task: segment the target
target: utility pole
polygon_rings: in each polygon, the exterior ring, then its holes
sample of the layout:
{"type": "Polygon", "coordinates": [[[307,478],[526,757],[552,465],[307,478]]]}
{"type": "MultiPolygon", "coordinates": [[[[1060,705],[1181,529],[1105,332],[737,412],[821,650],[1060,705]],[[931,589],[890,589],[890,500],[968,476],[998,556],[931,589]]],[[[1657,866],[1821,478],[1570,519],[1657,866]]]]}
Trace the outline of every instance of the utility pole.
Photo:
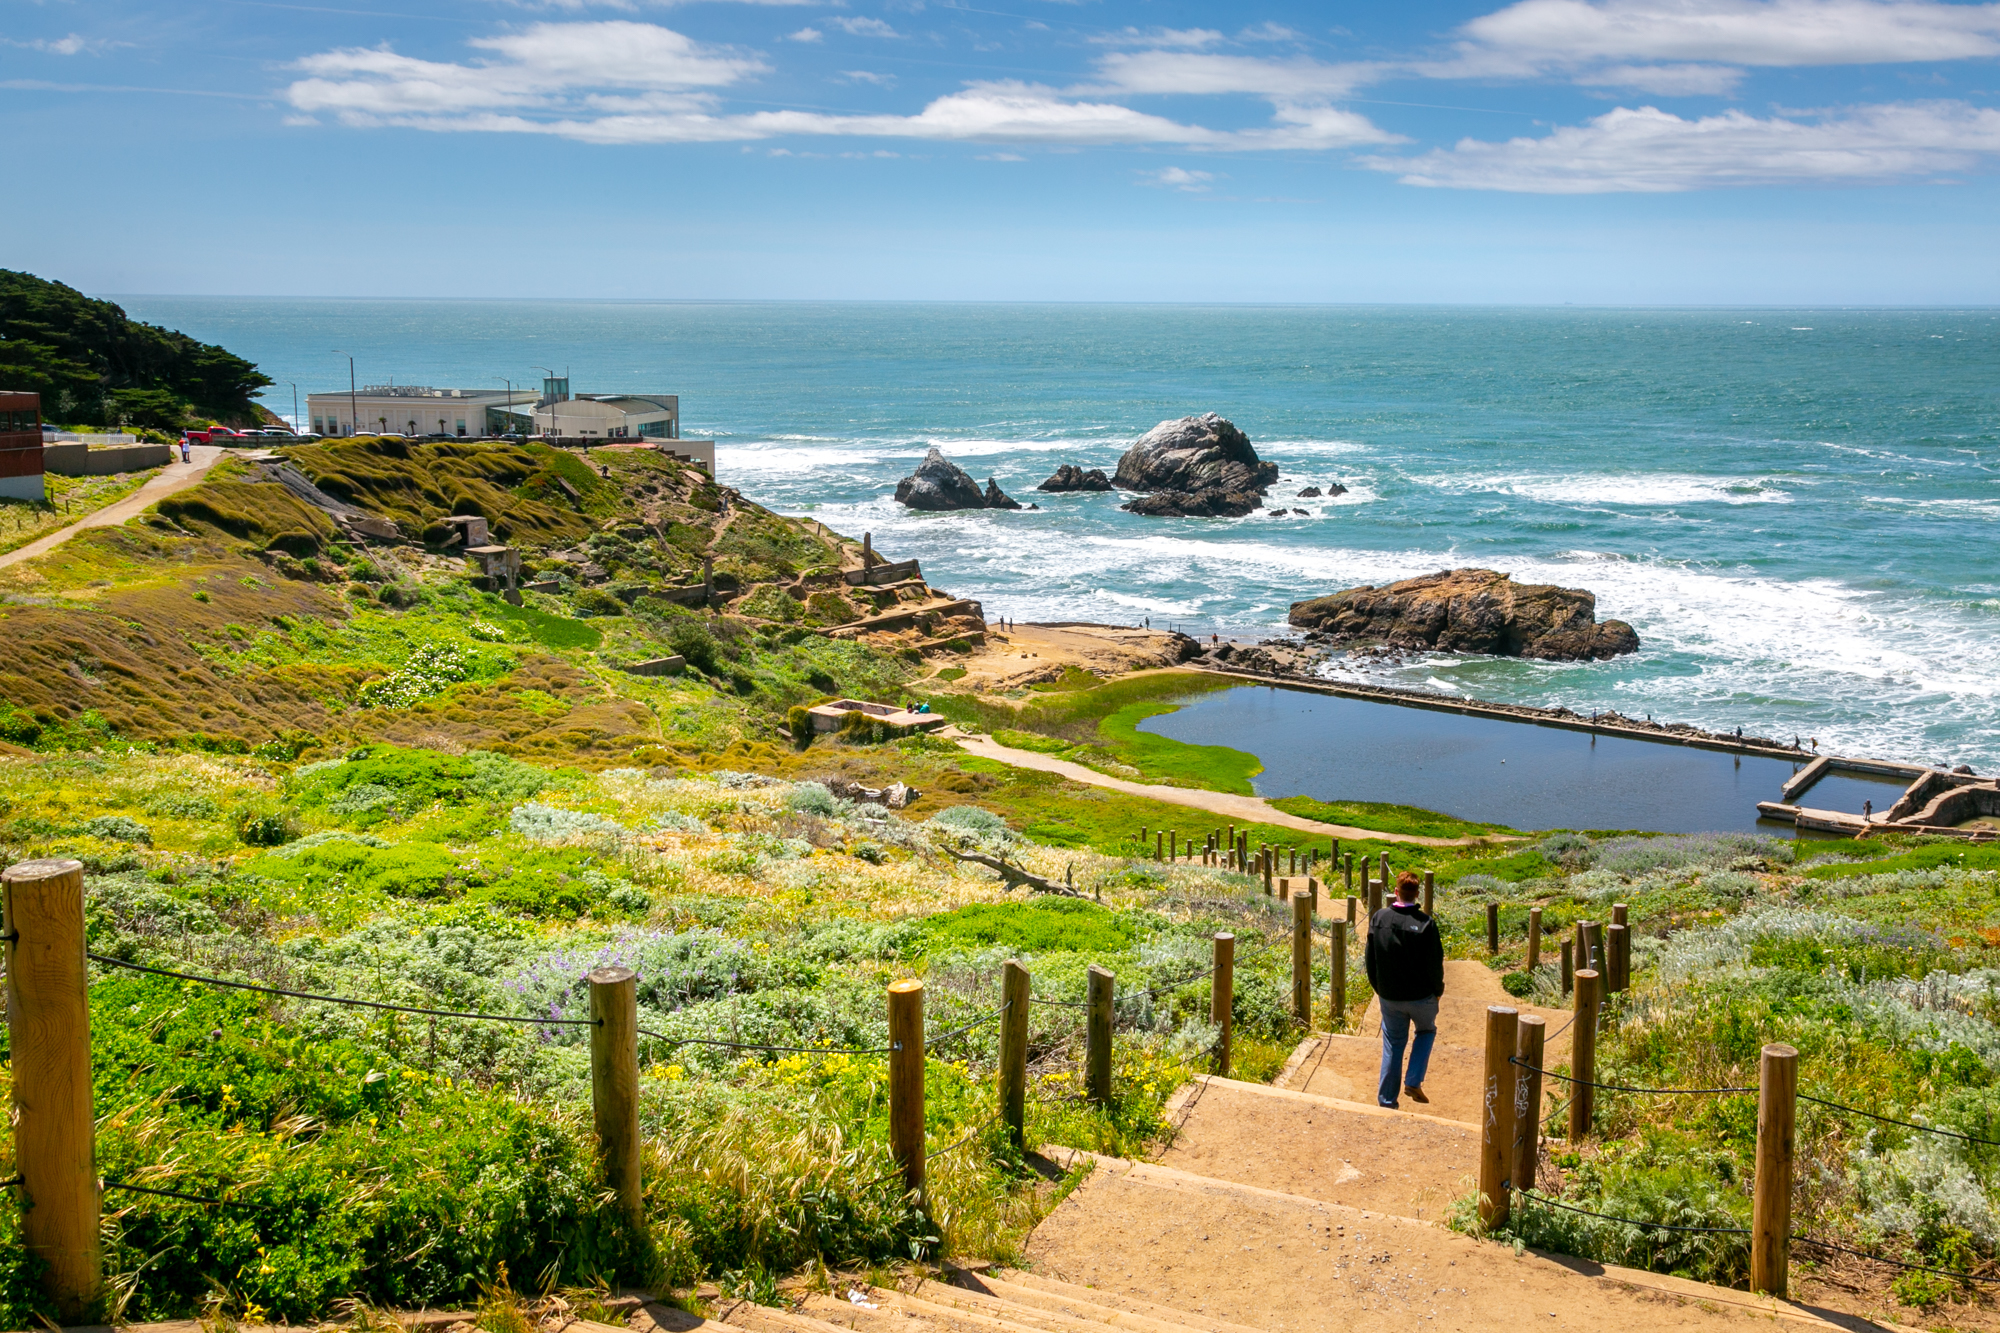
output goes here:
{"type": "Polygon", "coordinates": [[[294,409],[291,420],[291,424],[294,434],[300,433],[299,429],[301,421],[298,409],[298,396],[296,383],[287,381],[293,391],[294,409]]]}
{"type": "Polygon", "coordinates": [[[541,370],[548,376],[551,386],[548,392],[549,406],[551,417],[548,435],[560,440],[559,428],[557,423],[556,400],[552,385],[555,377],[552,368],[535,365],[536,369],[541,370]]]}
{"type": "Polygon", "coordinates": [[[346,355],[350,364],[350,411],[349,432],[358,432],[358,410],[356,406],[357,398],[356,383],[353,356],[342,349],[333,349],[335,354],[346,355]]]}
{"type": "Polygon", "coordinates": [[[506,387],[507,395],[504,401],[503,410],[505,417],[509,419],[505,424],[511,427],[512,390],[510,377],[493,377],[501,378],[506,387]]]}

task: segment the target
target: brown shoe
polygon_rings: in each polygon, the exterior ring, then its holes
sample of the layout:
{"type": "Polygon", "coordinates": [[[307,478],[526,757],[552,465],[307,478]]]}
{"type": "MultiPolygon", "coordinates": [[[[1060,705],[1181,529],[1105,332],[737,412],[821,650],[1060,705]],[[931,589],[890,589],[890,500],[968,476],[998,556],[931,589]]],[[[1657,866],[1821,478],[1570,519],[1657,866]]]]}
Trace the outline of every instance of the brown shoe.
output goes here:
{"type": "Polygon", "coordinates": [[[1415,1102],[1422,1104],[1428,1104],[1429,1100],[1420,1087],[1405,1086],[1404,1091],[1405,1095],[1415,1102]]]}

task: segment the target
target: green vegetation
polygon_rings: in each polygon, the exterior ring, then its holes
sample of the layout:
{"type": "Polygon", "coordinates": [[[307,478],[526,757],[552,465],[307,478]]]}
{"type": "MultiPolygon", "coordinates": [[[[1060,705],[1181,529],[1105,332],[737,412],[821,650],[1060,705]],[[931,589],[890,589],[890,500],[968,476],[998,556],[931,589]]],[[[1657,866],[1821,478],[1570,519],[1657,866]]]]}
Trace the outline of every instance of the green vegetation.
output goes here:
{"type": "Polygon", "coordinates": [[[44,420],[68,424],[104,425],[114,423],[174,431],[198,416],[248,424],[261,419],[250,397],[273,382],[248,361],[185,335],[129,319],[117,304],[90,298],[63,284],[0,268],[0,385],[41,395],[44,420]]]}
{"type": "MultiPolygon", "coordinates": [[[[1909,850],[1858,862],[1842,861],[1814,864],[1803,872],[1811,879],[1832,879],[1888,873],[1899,871],[1945,868],[2000,870],[2000,847],[1992,844],[1970,844],[1954,839],[1923,839],[1909,850]]],[[[1859,849],[1843,848],[1844,855],[1883,851],[1870,843],[1859,849]]]]}
{"type": "Polygon", "coordinates": [[[1513,836],[1517,832],[1504,826],[1466,821],[1416,807],[1376,802],[1323,802],[1307,796],[1294,796],[1271,801],[1272,806],[1288,813],[1327,823],[1360,827],[1391,834],[1443,838],[1513,836]]]}

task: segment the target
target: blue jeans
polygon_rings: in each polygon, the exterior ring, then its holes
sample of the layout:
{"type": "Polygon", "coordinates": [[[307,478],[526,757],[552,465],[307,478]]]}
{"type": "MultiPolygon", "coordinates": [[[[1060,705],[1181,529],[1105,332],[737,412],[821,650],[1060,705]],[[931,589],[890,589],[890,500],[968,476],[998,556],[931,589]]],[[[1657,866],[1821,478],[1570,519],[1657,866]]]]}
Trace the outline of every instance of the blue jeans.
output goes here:
{"type": "Polygon", "coordinates": [[[1400,1087],[1421,1087],[1436,1034],[1436,1018],[1439,1006],[1439,997],[1413,1001],[1394,1001],[1378,997],[1381,1014],[1382,1052],[1378,1090],[1378,1105],[1393,1109],[1397,1106],[1400,1087]],[[1410,1048],[1407,1072],[1403,1063],[1406,1044],[1410,1048]],[[1412,1023],[1417,1029],[1414,1044],[1408,1039],[1412,1023]]]}

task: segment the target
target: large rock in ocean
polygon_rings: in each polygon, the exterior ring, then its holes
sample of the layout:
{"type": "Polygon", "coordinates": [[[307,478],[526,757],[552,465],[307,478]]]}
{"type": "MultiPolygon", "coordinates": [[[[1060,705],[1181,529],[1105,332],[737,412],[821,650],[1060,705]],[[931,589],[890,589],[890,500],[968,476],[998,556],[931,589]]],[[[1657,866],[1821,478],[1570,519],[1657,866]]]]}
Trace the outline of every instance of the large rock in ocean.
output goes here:
{"type": "Polygon", "coordinates": [[[1593,593],[1550,585],[1515,584],[1508,575],[1485,569],[1458,569],[1398,582],[1382,587],[1365,586],[1293,604],[1289,623],[1336,640],[1381,643],[1392,647],[1512,656],[1551,660],[1603,659],[1638,650],[1640,640],[1631,626],[1619,620],[1596,621],[1593,593]]]}
{"type": "Polygon", "coordinates": [[[1113,490],[1112,482],[1100,468],[1086,471],[1074,464],[1063,464],[1047,479],[1035,489],[1048,492],[1100,492],[1113,490]]]}
{"type": "Polygon", "coordinates": [[[1118,488],[1145,493],[1122,507],[1131,512],[1161,516],[1243,516],[1259,508],[1262,496],[1279,476],[1278,466],[1259,459],[1247,436],[1231,422],[1212,412],[1161,423],[1140,437],[1120,459],[1113,482],[1118,488]]]}
{"type": "Polygon", "coordinates": [[[917,510],[940,511],[986,508],[988,503],[986,494],[968,473],[948,460],[933,446],[913,474],[899,482],[895,494],[897,501],[917,510]]]}

